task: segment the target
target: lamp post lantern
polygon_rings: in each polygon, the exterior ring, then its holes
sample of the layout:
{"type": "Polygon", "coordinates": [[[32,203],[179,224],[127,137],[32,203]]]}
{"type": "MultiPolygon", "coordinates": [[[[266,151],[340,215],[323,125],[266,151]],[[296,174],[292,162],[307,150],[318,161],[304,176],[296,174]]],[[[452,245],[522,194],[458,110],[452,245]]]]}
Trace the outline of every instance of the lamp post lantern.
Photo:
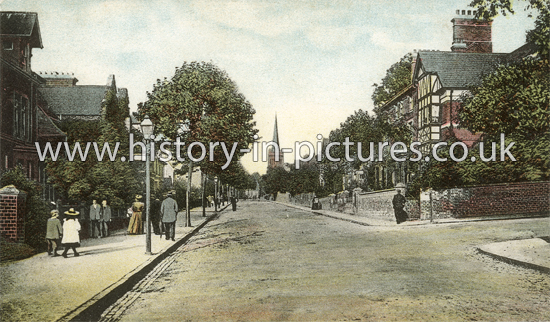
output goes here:
{"type": "Polygon", "coordinates": [[[143,134],[146,147],[146,254],[151,255],[151,232],[150,209],[150,142],[153,137],[153,128],[154,126],[148,115],[146,115],[140,125],[143,134]]]}

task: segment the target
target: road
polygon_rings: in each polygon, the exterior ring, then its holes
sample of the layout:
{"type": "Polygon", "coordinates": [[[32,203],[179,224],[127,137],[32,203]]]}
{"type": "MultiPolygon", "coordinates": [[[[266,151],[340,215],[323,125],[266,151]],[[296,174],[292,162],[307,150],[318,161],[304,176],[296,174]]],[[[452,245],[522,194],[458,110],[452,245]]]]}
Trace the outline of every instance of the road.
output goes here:
{"type": "Polygon", "coordinates": [[[408,321],[550,321],[550,276],[531,270],[499,262],[476,252],[475,246],[498,241],[548,235],[548,219],[531,219],[400,227],[368,227],[321,216],[273,203],[241,202],[236,212],[226,210],[171,256],[161,269],[134,290],[133,300],[117,304],[119,312],[124,312],[111,321],[408,321]]]}

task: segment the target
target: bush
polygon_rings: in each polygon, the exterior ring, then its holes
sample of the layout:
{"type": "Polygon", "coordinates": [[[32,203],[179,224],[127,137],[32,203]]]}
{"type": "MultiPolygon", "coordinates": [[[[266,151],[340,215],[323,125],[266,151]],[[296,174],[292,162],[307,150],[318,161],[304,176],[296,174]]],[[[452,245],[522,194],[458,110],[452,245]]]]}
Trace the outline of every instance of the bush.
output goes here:
{"type": "Polygon", "coordinates": [[[0,246],[2,251],[0,253],[0,261],[17,260],[27,258],[35,254],[36,250],[26,244],[17,243],[6,240],[4,238],[0,238],[0,246]]]}
{"type": "MultiPolygon", "coordinates": [[[[175,181],[175,187],[176,195],[174,198],[178,204],[178,208],[182,210],[185,209],[186,201],[187,181],[175,181]]],[[[202,205],[202,191],[200,187],[192,187],[189,200],[190,208],[198,207],[202,205]]]]}
{"type": "Polygon", "coordinates": [[[27,193],[26,202],[25,227],[25,243],[30,246],[36,249],[41,249],[45,248],[45,241],[46,225],[47,221],[50,217],[49,208],[46,202],[41,199],[41,195],[42,187],[38,182],[27,179],[22,168],[19,166],[3,173],[0,179],[0,186],[14,185],[19,190],[21,190],[27,193]]]}

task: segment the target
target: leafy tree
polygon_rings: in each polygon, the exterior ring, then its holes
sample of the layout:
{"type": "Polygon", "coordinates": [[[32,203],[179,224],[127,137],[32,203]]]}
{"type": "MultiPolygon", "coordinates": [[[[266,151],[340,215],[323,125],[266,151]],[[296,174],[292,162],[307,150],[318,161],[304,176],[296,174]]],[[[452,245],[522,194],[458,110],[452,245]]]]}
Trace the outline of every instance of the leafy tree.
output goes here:
{"type": "MultiPolygon", "coordinates": [[[[522,2],[526,3],[525,8],[526,11],[530,11],[530,16],[534,16],[533,11],[536,11],[535,26],[533,30],[527,31],[526,38],[527,42],[536,45],[540,54],[543,59],[547,59],[549,54],[550,44],[550,18],[549,5],[548,1],[542,0],[523,0],[522,2]]],[[[513,2],[509,0],[473,0],[470,4],[470,6],[477,8],[476,16],[481,19],[490,20],[500,14],[505,16],[509,13],[514,14],[513,2]]]]}
{"type": "Polygon", "coordinates": [[[304,193],[319,192],[319,169],[316,162],[307,162],[302,165],[299,169],[291,168],[290,172],[287,175],[287,179],[286,186],[287,190],[290,194],[294,196],[298,194],[304,193]]]}
{"type": "Polygon", "coordinates": [[[529,59],[511,64],[499,66],[494,73],[489,74],[484,78],[481,86],[472,88],[470,94],[463,98],[463,103],[459,113],[461,125],[475,132],[482,132],[489,136],[499,136],[501,132],[508,136],[512,135],[521,136],[528,140],[535,139],[547,132],[550,126],[550,112],[548,108],[550,100],[550,66],[548,60],[538,60],[529,59]]]}
{"type": "Polygon", "coordinates": [[[285,169],[281,167],[268,168],[266,175],[262,175],[262,179],[265,183],[265,191],[267,194],[271,194],[275,195],[279,192],[284,193],[288,191],[288,187],[289,175],[285,169]]]}
{"type": "Polygon", "coordinates": [[[240,162],[232,162],[226,170],[224,170],[219,176],[221,184],[227,184],[237,189],[241,190],[246,189],[250,187],[249,175],[244,169],[240,162]]]}
{"type": "Polygon", "coordinates": [[[413,58],[412,53],[407,53],[400,61],[392,65],[386,72],[385,76],[380,84],[376,83],[373,84],[374,90],[372,97],[374,103],[375,109],[380,107],[386,103],[390,99],[411,84],[411,71],[413,58]]]}
{"type": "MultiPolygon", "coordinates": [[[[120,160],[110,161],[106,152],[101,162],[99,161],[91,146],[86,161],[82,161],[77,156],[74,161],[70,161],[63,157],[54,162],[49,159],[46,169],[49,177],[49,181],[53,183],[55,187],[64,193],[64,198],[71,202],[94,199],[108,199],[111,205],[115,207],[124,207],[133,200],[134,195],[141,191],[136,168],[137,164],[131,164],[120,160]]],[[[128,99],[118,99],[114,90],[109,88],[103,107],[101,120],[95,121],[73,120],[66,120],[61,125],[61,129],[67,133],[67,142],[73,147],[76,142],[80,144],[83,151],[87,142],[97,142],[100,151],[107,142],[113,151],[117,141],[121,144],[116,154],[121,155],[128,155],[129,150],[128,141],[128,133],[125,128],[124,120],[128,113],[128,99]]]]}
{"type": "MultiPolygon", "coordinates": [[[[410,143],[412,138],[412,134],[404,122],[391,123],[385,115],[370,116],[366,111],[359,110],[347,118],[345,122],[341,123],[338,129],[332,131],[328,139],[332,142],[345,142],[346,138],[355,143],[348,148],[351,161],[346,160],[345,149],[344,144],[331,148],[331,156],[334,158],[340,158],[340,162],[333,162],[327,159],[323,160],[325,167],[324,175],[327,189],[331,189],[330,193],[338,193],[341,189],[342,176],[346,173],[357,170],[363,165],[363,169],[366,173],[367,183],[359,187],[365,190],[377,190],[392,187],[391,183],[384,180],[374,181],[376,168],[383,167],[391,172],[399,168],[397,162],[393,160],[390,155],[390,145],[396,142],[410,143]],[[382,149],[382,161],[377,161],[380,159],[378,142],[387,142],[390,144],[382,149]],[[358,150],[359,146],[358,143],[361,143],[361,151],[358,150]],[[372,150],[370,145],[372,141],[374,145],[372,150]],[[369,161],[361,161],[361,159],[369,159],[369,161]]],[[[355,183],[352,187],[358,187],[357,183],[355,183]]]]}
{"type": "MultiPolygon", "coordinates": [[[[466,184],[470,184],[546,180],[550,177],[550,141],[549,137],[550,119],[549,105],[550,101],[550,68],[548,60],[541,60],[528,58],[521,61],[499,66],[496,71],[486,76],[480,86],[471,89],[471,94],[463,98],[463,103],[459,113],[461,125],[472,131],[485,133],[481,141],[486,142],[486,147],[491,142],[500,142],[500,135],[505,134],[507,145],[514,141],[514,145],[511,151],[517,161],[507,160],[503,162],[480,162],[461,164],[460,171],[466,184]]],[[[500,149],[500,143],[496,147],[500,149]]]]}
{"type": "MultiPolygon", "coordinates": [[[[243,154],[239,149],[246,149],[254,140],[254,136],[257,132],[253,118],[255,112],[251,105],[239,91],[237,86],[229,77],[226,72],[220,69],[211,63],[199,62],[184,63],[181,67],[176,68],[175,75],[170,79],[158,80],[152,92],[147,92],[147,102],[138,104],[138,109],[141,116],[148,115],[155,125],[155,133],[161,133],[171,141],[176,141],[177,137],[181,135],[179,123],[189,120],[189,131],[183,138],[186,143],[199,142],[208,147],[210,142],[224,142],[227,148],[231,149],[235,141],[238,145],[233,160],[238,160],[243,154]]],[[[214,161],[203,160],[197,163],[205,173],[214,174],[221,174],[221,168],[226,162],[226,158],[221,147],[217,146],[214,151],[214,161]]]]}

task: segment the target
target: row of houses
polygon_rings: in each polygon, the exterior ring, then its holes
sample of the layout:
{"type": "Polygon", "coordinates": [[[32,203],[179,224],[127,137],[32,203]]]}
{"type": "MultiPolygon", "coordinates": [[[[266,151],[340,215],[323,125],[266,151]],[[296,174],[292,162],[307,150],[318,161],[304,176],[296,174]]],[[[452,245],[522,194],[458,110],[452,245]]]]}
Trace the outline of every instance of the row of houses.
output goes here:
{"type": "MultiPolygon", "coordinates": [[[[479,141],[482,133],[473,133],[461,126],[457,114],[460,107],[462,95],[466,94],[472,87],[481,85],[484,76],[495,70],[498,65],[516,61],[535,54],[537,48],[531,44],[526,44],[509,53],[494,53],[492,42],[492,21],[475,19],[475,10],[456,10],[455,17],[450,21],[453,25],[453,40],[450,51],[430,50],[413,50],[410,85],[404,88],[380,106],[374,109],[378,116],[384,116],[393,124],[405,124],[410,131],[414,142],[420,142],[420,152],[424,155],[429,155],[435,144],[453,137],[471,147],[479,141]]],[[[365,186],[366,180],[371,187],[392,187],[399,183],[409,183],[418,174],[411,170],[407,162],[398,162],[389,166],[383,163],[364,164],[356,171],[350,166],[342,178],[341,189],[346,190],[354,185],[365,186]],[[366,169],[371,166],[375,166],[374,177],[368,179],[366,169]]],[[[279,163],[275,161],[275,150],[270,147],[268,168],[285,166],[281,157],[279,163]]],[[[319,164],[320,174],[319,179],[320,185],[324,186],[324,173],[327,169],[327,165],[319,164]]],[[[278,133],[277,124],[275,119],[274,136],[273,141],[278,143],[278,133]]],[[[324,148],[329,143],[326,137],[323,141],[324,148]]],[[[306,163],[317,163],[316,158],[306,163]]]]}
{"type": "MultiPolygon", "coordinates": [[[[378,114],[385,114],[392,122],[406,124],[411,131],[414,141],[421,142],[420,151],[426,156],[435,143],[454,137],[470,147],[480,139],[481,133],[473,133],[460,126],[457,114],[460,104],[460,98],[473,86],[480,86],[483,76],[495,70],[498,65],[524,58],[535,53],[534,45],[526,44],[509,53],[494,53],[492,49],[492,21],[475,19],[475,10],[456,10],[455,18],[451,20],[453,27],[453,41],[450,51],[428,50],[414,51],[410,85],[383,104],[378,110],[378,114]]],[[[397,170],[386,169],[380,165],[379,174],[376,180],[385,180],[395,184],[399,182],[408,183],[415,174],[407,170],[407,163],[400,163],[397,170]]]]}
{"type": "MultiPolygon", "coordinates": [[[[113,90],[119,100],[128,99],[128,89],[117,87],[115,75],[109,75],[105,84],[99,85],[77,85],[78,81],[74,74],[63,72],[34,72],[31,65],[34,49],[44,49],[37,12],[0,12],[1,63],[0,72],[1,77],[0,140],[0,173],[20,165],[28,178],[40,182],[43,187],[43,198],[49,201],[57,201],[59,196],[55,190],[48,182],[44,162],[40,162],[35,145],[35,141],[43,146],[47,141],[53,145],[67,140],[66,135],[59,127],[63,120],[82,120],[95,121],[104,117],[104,102],[109,91],[113,90]]],[[[151,166],[154,188],[158,188],[164,184],[172,185],[174,174],[172,165],[161,162],[157,159],[151,166]]],[[[136,115],[127,110],[126,115],[128,131],[131,127],[139,129],[139,122],[136,115]]]]}

